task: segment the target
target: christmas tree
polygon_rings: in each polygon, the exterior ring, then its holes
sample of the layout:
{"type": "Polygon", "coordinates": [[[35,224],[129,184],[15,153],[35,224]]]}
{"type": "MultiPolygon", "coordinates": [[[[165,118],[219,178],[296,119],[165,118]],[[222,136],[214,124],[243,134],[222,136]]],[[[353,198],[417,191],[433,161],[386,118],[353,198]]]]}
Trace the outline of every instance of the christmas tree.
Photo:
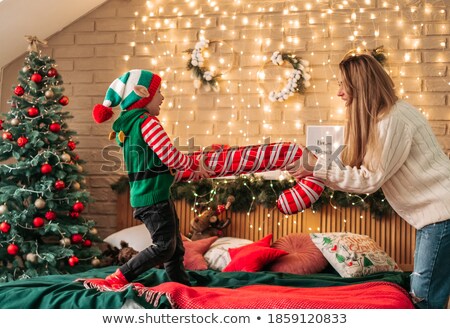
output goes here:
{"type": "Polygon", "coordinates": [[[64,108],[70,101],[64,94],[63,81],[57,70],[55,61],[47,56],[43,56],[37,48],[37,38],[30,38],[30,46],[23,67],[19,72],[17,86],[13,86],[13,95],[8,103],[11,107],[4,120],[0,120],[0,130],[2,135],[0,145],[0,281],[9,281],[37,276],[81,271],[98,264],[100,251],[93,244],[98,239],[94,221],[83,218],[82,212],[91,200],[89,193],[85,189],[85,179],[81,160],[75,151],[77,143],[72,137],[77,134],[67,128],[66,120],[72,117],[64,108]]]}

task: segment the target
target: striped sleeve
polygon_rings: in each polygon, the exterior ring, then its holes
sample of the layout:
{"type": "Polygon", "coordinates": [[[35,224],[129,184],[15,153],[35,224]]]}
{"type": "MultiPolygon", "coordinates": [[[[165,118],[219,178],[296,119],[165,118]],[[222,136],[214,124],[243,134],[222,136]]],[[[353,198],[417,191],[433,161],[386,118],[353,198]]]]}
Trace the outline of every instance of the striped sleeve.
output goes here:
{"type": "Polygon", "coordinates": [[[170,139],[157,118],[153,116],[148,116],[141,126],[141,132],[144,140],[157,155],[162,162],[167,166],[174,169],[179,170],[195,169],[193,158],[183,154],[175,148],[170,139]]]}

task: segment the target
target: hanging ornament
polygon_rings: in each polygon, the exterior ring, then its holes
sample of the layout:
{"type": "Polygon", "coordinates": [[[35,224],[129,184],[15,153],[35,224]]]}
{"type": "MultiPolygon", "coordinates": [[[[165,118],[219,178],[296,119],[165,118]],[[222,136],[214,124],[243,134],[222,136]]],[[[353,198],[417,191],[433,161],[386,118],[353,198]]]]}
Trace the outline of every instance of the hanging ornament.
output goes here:
{"type": "Polygon", "coordinates": [[[7,253],[10,255],[15,255],[19,252],[19,248],[16,244],[12,243],[8,245],[7,249],[7,253]]]}
{"type": "Polygon", "coordinates": [[[81,187],[79,183],[77,182],[73,182],[72,185],[73,190],[80,190],[81,187]]]}
{"type": "Polygon", "coordinates": [[[39,73],[35,73],[31,76],[31,80],[36,83],[40,83],[42,81],[42,77],[39,73]]]}
{"type": "Polygon", "coordinates": [[[38,258],[37,254],[32,253],[28,253],[26,256],[26,260],[31,263],[37,263],[38,259],[38,258]]]}
{"type": "Polygon", "coordinates": [[[73,151],[76,147],[76,143],[74,141],[70,140],[67,145],[69,149],[73,151]]]}
{"type": "Polygon", "coordinates": [[[12,126],[17,126],[21,123],[20,122],[18,118],[14,118],[10,120],[12,121],[10,122],[12,126]]]}
{"type": "Polygon", "coordinates": [[[60,180],[57,180],[54,184],[55,189],[59,191],[64,189],[65,188],[65,184],[64,181],[60,180]]]}
{"type": "Polygon", "coordinates": [[[56,74],[58,74],[56,69],[54,68],[52,68],[48,70],[47,75],[49,77],[54,77],[58,75],[56,74]]]}
{"type": "Polygon", "coordinates": [[[23,87],[19,85],[15,87],[14,91],[15,95],[20,96],[22,96],[24,93],[25,92],[23,87]]]}
{"type": "Polygon", "coordinates": [[[53,90],[49,89],[50,90],[45,91],[45,97],[48,99],[52,99],[54,97],[54,93],[53,90]]]}
{"type": "Polygon", "coordinates": [[[33,220],[33,225],[36,227],[42,227],[44,224],[44,219],[41,217],[35,217],[33,220]]]}
{"type": "Polygon", "coordinates": [[[3,140],[12,140],[13,138],[12,134],[8,131],[5,131],[2,135],[3,140]]]}
{"type": "Polygon", "coordinates": [[[77,233],[78,234],[73,234],[71,237],[71,242],[75,244],[76,244],[80,243],[83,239],[83,236],[82,235],[77,233]]]}
{"type": "Polygon", "coordinates": [[[69,98],[66,96],[62,96],[59,100],[58,102],[62,105],[64,106],[68,105],[69,101],[69,98]]]}
{"type": "Polygon", "coordinates": [[[30,70],[30,66],[26,65],[28,66],[24,66],[22,69],[22,72],[25,73],[26,73],[30,70]]]}
{"type": "Polygon", "coordinates": [[[82,212],[85,208],[83,203],[79,201],[78,201],[72,206],[72,210],[76,212],[82,212]]]}
{"type": "Polygon", "coordinates": [[[46,219],[50,221],[55,220],[56,220],[57,216],[55,212],[51,210],[50,210],[46,212],[45,217],[46,219]]]}
{"type": "Polygon", "coordinates": [[[17,139],[17,144],[19,147],[23,147],[28,143],[28,139],[26,137],[22,136],[17,139]]]}
{"type": "Polygon", "coordinates": [[[45,175],[51,173],[52,171],[52,166],[50,164],[46,163],[42,165],[40,169],[41,173],[45,175]]]}
{"type": "Polygon", "coordinates": [[[2,215],[8,212],[8,208],[6,204],[2,204],[4,205],[0,205],[0,215],[2,215]]]}
{"type": "Polygon", "coordinates": [[[79,263],[79,259],[75,256],[73,256],[69,258],[68,261],[68,262],[71,267],[75,266],[79,263]]]}
{"type": "Polygon", "coordinates": [[[64,238],[59,241],[61,246],[66,247],[71,245],[71,240],[68,238],[64,238]]]}
{"type": "Polygon", "coordinates": [[[75,211],[71,211],[70,213],[69,211],[69,216],[73,219],[77,219],[79,217],[79,213],[75,211]]]}
{"type": "Polygon", "coordinates": [[[88,239],[87,239],[83,241],[82,245],[85,247],[91,247],[92,245],[92,241],[88,239]]]}
{"type": "Polygon", "coordinates": [[[57,133],[60,132],[61,128],[60,124],[56,122],[54,122],[49,126],[49,130],[53,132],[53,133],[57,133]]]}
{"type": "Polygon", "coordinates": [[[4,121],[0,119],[0,130],[4,129],[3,128],[3,126],[2,126],[4,122],[4,121]]]}
{"type": "Polygon", "coordinates": [[[89,233],[93,235],[97,235],[98,234],[98,230],[94,227],[90,229],[89,232],[89,233]]]}
{"type": "Polygon", "coordinates": [[[96,257],[94,257],[91,262],[91,265],[95,267],[99,267],[101,263],[99,259],[96,257]]]}
{"type": "Polygon", "coordinates": [[[61,155],[61,159],[65,162],[69,162],[71,159],[70,155],[68,153],[64,153],[61,155]]]}
{"type": "Polygon", "coordinates": [[[41,209],[45,208],[46,204],[45,200],[40,197],[37,199],[36,199],[34,204],[37,209],[41,209]]]}
{"type": "Polygon", "coordinates": [[[33,117],[37,117],[35,116],[39,115],[39,109],[34,106],[31,107],[27,110],[28,116],[33,117]]]}
{"type": "Polygon", "coordinates": [[[83,171],[83,167],[81,165],[77,164],[76,166],[77,170],[78,173],[82,173],[83,171]]]}
{"type": "Polygon", "coordinates": [[[2,222],[1,224],[0,222],[0,231],[6,234],[7,233],[8,233],[11,227],[11,225],[10,224],[6,222],[2,222]]]}

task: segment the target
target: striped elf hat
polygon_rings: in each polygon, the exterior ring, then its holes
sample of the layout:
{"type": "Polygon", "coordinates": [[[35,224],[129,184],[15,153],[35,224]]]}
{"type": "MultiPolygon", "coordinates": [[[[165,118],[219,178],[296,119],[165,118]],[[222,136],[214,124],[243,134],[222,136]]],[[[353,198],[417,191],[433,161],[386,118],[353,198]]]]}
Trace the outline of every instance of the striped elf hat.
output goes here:
{"type": "Polygon", "coordinates": [[[107,91],[103,104],[96,104],[93,109],[93,118],[98,124],[108,120],[112,117],[113,113],[112,107],[120,106],[122,110],[130,110],[145,107],[152,99],[161,83],[161,78],[157,75],[149,71],[134,69],[136,70],[131,70],[113,81],[107,91]]]}

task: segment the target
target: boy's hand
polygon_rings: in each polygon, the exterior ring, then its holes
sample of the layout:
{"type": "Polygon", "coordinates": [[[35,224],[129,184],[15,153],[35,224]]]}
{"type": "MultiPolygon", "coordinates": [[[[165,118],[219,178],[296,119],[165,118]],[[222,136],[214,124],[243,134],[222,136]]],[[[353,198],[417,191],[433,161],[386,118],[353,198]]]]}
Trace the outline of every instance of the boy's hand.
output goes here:
{"type": "Polygon", "coordinates": [[[197,159],[198,161],[198,170],[197,172],[199,179],[209,178],[215,175],[215,172],[207,167],[206,163],[205,162],[206,158],[206,154],[200,153],[197,159]]]}

